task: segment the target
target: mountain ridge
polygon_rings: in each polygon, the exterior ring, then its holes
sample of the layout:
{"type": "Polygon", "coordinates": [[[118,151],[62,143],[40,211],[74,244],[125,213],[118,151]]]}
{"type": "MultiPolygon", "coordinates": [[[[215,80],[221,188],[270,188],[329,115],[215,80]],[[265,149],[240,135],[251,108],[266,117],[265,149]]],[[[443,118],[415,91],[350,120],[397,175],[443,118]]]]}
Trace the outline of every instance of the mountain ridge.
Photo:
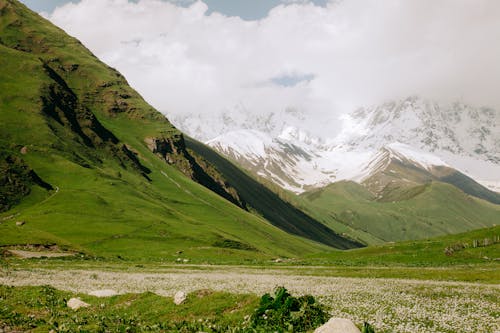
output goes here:
{"type": "Polygon", "coordinates": [[[376,107],[357,109],[349,115],[344,115],[344,128],[333,138],[315,137],[305,130],[301,129],[300,121],[306,116],[301,113],[288,113],[280,118],[272,115],[266,118],[266,127],[258,120],[254,123],[246,121],[239,123],[235,116],[225,115],[220,119],[230,119],[231,126],[224,127],[217,136],[204,142],[254,173],[269,179],[283,188],[297,193],[344,179],[358,180],[363,178],[362,169],[372,160],[379,150],[393,145],[402,144],[409,146],[404,149],[406,154],[435,159],[434,164],[453,168],[494,191],[498,189],[500,180],[494,177],[500,173],[500,130],[500,116],[495,109],[483,107],[475,108],[460,103],[440,104],[413,96],[403,100],[386,103],[376,107]]]}

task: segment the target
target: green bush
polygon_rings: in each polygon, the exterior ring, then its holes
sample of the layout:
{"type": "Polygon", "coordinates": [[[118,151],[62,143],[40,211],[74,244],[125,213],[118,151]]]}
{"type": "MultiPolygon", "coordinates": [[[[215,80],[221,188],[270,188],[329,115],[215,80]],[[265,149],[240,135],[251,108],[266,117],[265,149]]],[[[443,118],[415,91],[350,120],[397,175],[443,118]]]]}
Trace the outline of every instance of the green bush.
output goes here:
{"type": "Polygon", "coordinates": [[[292,297],[284,287],[279,287],[275,289],[274,297],[267,293],[263,295],[260,301],[260,305],[252,316],[250,326],[256,329],[262,329],[266,331],[291,332],[304,332],[312,329],[326,322],[329,315],[325,312],[324,307],[316,302],[313,296],[309,295],[298,297],[292,297]]]}
{"type": "Polygon", "coordinates": [[[375,332],[374,328],[368,323],[366,322],[365,321],[362,329],[362,333],[375,333],[375,332]]]}

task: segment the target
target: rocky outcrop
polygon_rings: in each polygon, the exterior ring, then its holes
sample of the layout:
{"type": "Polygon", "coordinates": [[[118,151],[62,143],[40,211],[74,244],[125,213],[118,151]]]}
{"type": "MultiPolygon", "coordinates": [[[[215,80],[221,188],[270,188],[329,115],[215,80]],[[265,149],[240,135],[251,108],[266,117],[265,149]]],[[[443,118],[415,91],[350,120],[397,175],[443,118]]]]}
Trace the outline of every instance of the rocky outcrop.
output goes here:
{"type": "Polygon", "coordinates": [[[82,301],[78,298],[71,298],[71,299],[67,301],[67,306],[72,309],[75,310],[77,310],[81,308],[88,307],[91,305],[87,303],[82,301]]]}
{"type": "Polygon", "coordinates": [[[182,291],[178,291],[174,296],[174,302],[176,305],[180,305],[181,304],[185,301],[187,297],[186,293],[182,291]]]}
{"type": "Polygon", "coordinates": [[[217,169],[207,161],[193,151],[187,149],[183,136],[179,131],[178,133],[160,137],[149,137],[144,140],[149,149],[154,153],[163,159],[167,163],[173,165],[185,175],[202,185],[235,204],[246,209],[246,204],[240,197],[237,191],[228,183],[217,169]]]}
{"type": "Polygon", "coordinates": [[[42,61],[44,70],[51,82],[42,87],[41,92],[42,112],[46,117],[48,126],[56,136],[63,140],[69,137],[83,146],[91,149],[81,149],[79,153],[88,155],[83,157],[74,158],[74,162],[88,168],[91,163],[85,162],[86,158],[95,162],[100,162],[100,158],[95,154],[91,154],[92,149],[106,150],[106,153],[118,159],[123,168],[132,168],[149,180],[148,175],[151,171],[141,163],[134,153],[109,130],[101,123],[87,105],[87,99],[84,104],[80,99],[80,96],[71,89],[63,77],[64,68],[57,59],[50,61],[42,61]]]}
{"type": "Polygon", "coordinates": [[[0,212],[6,211],[19,202],[24,197],[29,194],[33,185],[37,185],[47,190],[53,190],[52,186],[41,179],[34,170],[29,167],[24,160],[5,151],[0,151],[0,212]]]}

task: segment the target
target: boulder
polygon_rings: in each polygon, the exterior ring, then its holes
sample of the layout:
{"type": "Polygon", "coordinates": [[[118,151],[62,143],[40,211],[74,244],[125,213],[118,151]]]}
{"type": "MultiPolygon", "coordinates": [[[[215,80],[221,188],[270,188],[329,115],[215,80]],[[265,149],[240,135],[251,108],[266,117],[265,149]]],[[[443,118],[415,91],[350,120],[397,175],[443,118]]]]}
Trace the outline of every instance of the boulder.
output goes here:
{"type": "Polygon", "coordinates": [[[25,221],[17,221],[16,224],[16,226],[23,226],[25,223],[25,221]]]}
{"type": "Polygon", "coordinates": [[[185,301],[187,296],[185,292],[181,291],[178,291],[174,296],[174,302],[176,305],[180,305],[181,304],[185,301]]]}
{"type": "Polygon", "coordinates": [[[90,292],[89,295],[95,296],[98,297],[109,297],[117,295],[117,292],[113,290],[109,289],[105,289],[103,290],[95,290],[90,292]]]}
{"type": "Polygon", "coordinates": [[[83,307],[88,307],[91,305],[82,301],[78,298],[70,298],[72,299],[68,300],[67,305],[70,309],[76,310],[83,307]]]}
{"type": "Polygon", "coordinates": [[[351,320],[343,318],[331,318],[329,321],[315,330],[314,333],[361,333],[359,329],[355,326],[351,320]]]}

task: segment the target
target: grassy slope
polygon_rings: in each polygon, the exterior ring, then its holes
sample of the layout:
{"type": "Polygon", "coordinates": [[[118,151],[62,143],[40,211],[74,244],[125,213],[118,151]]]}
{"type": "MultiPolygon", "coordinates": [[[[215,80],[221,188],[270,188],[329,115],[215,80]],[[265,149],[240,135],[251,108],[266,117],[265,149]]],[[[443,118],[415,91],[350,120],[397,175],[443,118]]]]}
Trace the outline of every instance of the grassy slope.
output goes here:
{"type": "Polygon", "coordinates": [[[244,211],[187,178],[175,168],[167,164],[147,148],[143,138],[151,136],[170,138],[180,135],[178,131],[140,98],[117,72],[102,64],[76,40],[70,37],[17,2],[0,0],[0,69],[0,123],[2,128],[0,140],[2,150],[21,158],[45,181],[59,190],[47,191],[34,185],[29,196],[13,209],[1,216],[16,216],[0,223],[0,244],[55,243],[96,255],[171,261],[177,257],[176,251],[184,251],[183,255],[195,261],[261,259],[276,255],[293,256],[326,248],[320,245],[285,233],[264,220],[244,211]],[[89,111],[79,121],[84,135],[75,135],[75,125],[65,120],[57,121],[43,113],[40,95],[51,89],[62,89],[43,65],[48,63],[64,81],[70,92],[76,95],[78,112],[89,111]],[[123,154],[121,148],[124,143],[138,154],[140,165],[123,154]],[[103,131],[116,136],[118,144],[101,138],[103,131]],[[214,246],[229,238],[233,249],[214,246]],[[149,182],[139,169],[144,166],[151,170],[149,182]],[[14,225],[19,219],[27,222],[21,227],[14,225]],[[27,154],[20,154],[21,147],[27,147],[27,154]],[[84,136],[91,139],[91,144],[85,144],[84,136]],[[255,250],[240,250],[233,247],[250,248],[255,250]],[[96,130],[97,122],[105,128],[96,130]],[[98,121],[86,117],[96,116],[98,121]]]}
{"type": "MultiPolygon", "coordinates": [[[[438,267],[443,268],[443,274],[447,274],[446,268],[464,265],[478,265],[488,267],[498,267],[500,256],[500,226],[496,226],[453,235],[449,235],[425,240],[390,243],[342,252],[334,251],[311,256],[304,260],[309,264],[320,264],[356,266],[397,266],[438,267]],[[477,247],[474,247],[474,241],[477,241],[477,247]],[[445,249],[454,248],[451,252],[445,249]],[[485,238],[488,245],[484,246],[485,238]]],[[[499,274],[495,274],[497,283],[499,274]]],[[[468,274],[473,275],[472,270],[468,274]]]]}
{"type": "Polygon", "coordinates": [[[226,265],[202,265],[162,264],[155,262],[136,262],[136,266],[120,260],[83,260],[77,257],[30,259],[19,259],[12,257],[0,258],[0,266],[7,275],[10,269],[16,270],[49,269],[58,270],[71,269],[114,272],[163,273],[167,274],[173,270],[217,272],[246,271],[252,274],[272,274],[378,278],[387,278],[475,282],[496,284],[500,282],[498,271],[500,263],[500,226],[497,226],[454,235],[450,235],[424,240],[389,243],[344,251],[324,251],[280,263],[266,262],[262,265],[241,265],[231,268],[226,265]],[[489,245],[484,247],[485,238],[489,245]],[[473,247],[476,240],[478,247],[473,247]]]}
{"type": "Polygon", "coordinates": [[[369,192],[360,185],[352,182],[338,182],[321,189],[304,193],[297,200],[297,205],[306,211],[310,212],[312,216],[330,226],[335,230],[342,231],[370,244],[376,244],[382,241],[394,241],[416,239],[420,239],[447,234],[459,233],[464,231],[492,226],[500,219],[500,206],[489,203],[469,196],[452,186],[447,184],[436,182],[426,185],[413,187],[397,194],[398,198],[393,197],[394,201],[386,202],[375,201],[369,192]]]}

